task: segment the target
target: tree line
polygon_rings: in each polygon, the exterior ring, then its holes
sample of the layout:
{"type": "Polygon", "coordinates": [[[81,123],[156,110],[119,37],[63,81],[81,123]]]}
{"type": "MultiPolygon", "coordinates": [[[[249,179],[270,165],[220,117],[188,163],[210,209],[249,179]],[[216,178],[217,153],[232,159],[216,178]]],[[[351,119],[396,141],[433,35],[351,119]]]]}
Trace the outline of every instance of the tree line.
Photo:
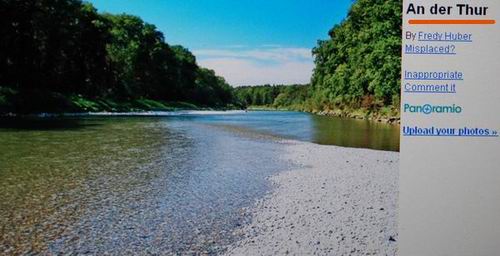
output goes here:
{"type": "Polygon", "coordinates": [[[357,0],[353,4],[344,21],[334,26],[329,32],[329,39],[319,41],[312,51],[315,65],[310,85],[306,86],[291,86],[290,92],[282,93],[288,90],[282,86],[261,86],[257,88],[246,88],[236,89],[236,94],[240,100],[250,105],[262,105],[280,107],[287,107],[296,110],[315,112],[323,112],[348,116],[353,112],[361,112],[365,115],[388,115],[393,117],[399,115],[401,54],[401,0],[357,0]]]}
{"type": "Polygon", "coordinates": [[[311,81],[312,98],[309,102],[310,108],[324,109],[328,108],[332,109],[345,107],[376,109],[386,106],[392,106],[398,109],[400,99],[401,41],[402,0],[357,0],[353,4],[345,20],[332,28],[329,32],[330,39],[319,41],[317,46],[313,50],[315,66],[311,81]]]}
{"type": "Polygon", "coordinates": [[[234,94],[239,105],[246,107],[262,107],[296,109],[300,108],[303,104],[310,96],[309,85],[295,84],[297,85],[268,85],[250,86],[242,86],[234,89],[234,94]]]}
{"type": "Polygon", "coordinates": [[[369,112],[389,112],[398,114],[400,95],[401,29],[401,0],[355,0],[343,22],[334,26],[329,32],[329,39],[319,41],[312,51],[315,67],[309,85],[269,85],[233,88],[211,70],[199,67],[193,54],[183,46],[171,46],[165,40],[164,36],[154,25],[146,23],[138,17],[125,14],[116,15],[99,13],[91,4],[75,0],[38,0],[30,1],[0,0],[0,32],[2,36],[0,43],[0,112],[25,112],[63,110],[128,110],[135,107],[143,109],[165,108],[165,102],[186,102],[180,106],[241,107],[260,105],[314,112],[348,112],[363,109],[369,112]]]}
{"type": "Polygon", "coordinates": [[[117,110],[121,107],[146,107],[163,106],[161,102],[187,102],[201,106],[222,107],[234,102],[232,89],[223,78],[216,75],[214,71],[198,66],[194,55],[187,49],[181,46],[171,46],[166,42],[163,34],[154,25],[144,22],[140,17],[124,14],[116,15],[99,13],[90,3],[85,3],[79,0],[36,0],[30,1],[0,0],[0,31],[2,40],[0,40],[0,112],[30,112],[67,110],[117,110]]]}

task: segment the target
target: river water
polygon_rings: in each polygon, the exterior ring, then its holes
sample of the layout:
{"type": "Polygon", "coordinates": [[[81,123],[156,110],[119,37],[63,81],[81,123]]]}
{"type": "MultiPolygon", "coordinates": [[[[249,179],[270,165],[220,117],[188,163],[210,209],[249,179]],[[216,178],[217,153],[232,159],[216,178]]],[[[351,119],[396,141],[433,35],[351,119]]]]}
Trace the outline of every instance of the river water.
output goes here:
{"type": "Polygon", "coordinates": [[[314,116],[295,112],[182,112],[159,116],[85,117],[29,119],[0,119],[0,254],[102,254],[106,253],[117,254],[216,254],[222,252],[225,246],[239,239],[232,234],[232,230],[250,221],[244,207],[251,207],[255,200],[264,196],[271,188],[265,177],[292,168],[293,164],[280,158],[286,143],[283,138],[346,146],[371,148],[397,151],[399,143],[399,127],[363,121],[314,116]]]}

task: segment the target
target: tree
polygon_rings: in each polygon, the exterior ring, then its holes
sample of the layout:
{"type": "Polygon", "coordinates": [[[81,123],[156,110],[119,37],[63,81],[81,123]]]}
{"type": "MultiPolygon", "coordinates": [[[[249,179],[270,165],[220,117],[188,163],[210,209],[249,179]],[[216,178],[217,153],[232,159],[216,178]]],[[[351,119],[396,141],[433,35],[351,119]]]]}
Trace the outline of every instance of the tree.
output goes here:
{"type": "MultiPolygon", "coordinates": [[[[317,46],[312,50],[315,57],[315,67],[312,79],[312,85],[314,89],[314,96],[333,105],[344,104],[358,105],[365,97],[374,97],[376,101],[386,105],[394,104],[393,99],[399,94],[401,34],[401,0],[357,0],[353,5],[346,19],[339,25],[334,26],[329,32],[330,40],[319,41],[317,46]]],[[[375,103],[372,107],[377,107],[375,103]]]]}
{"type": "Polygon", "coordinates": [[[0,86],[10,88],[16,96],[16,105],[25,110],[51,105],[58,102],[51,102],[63,94],[72,93],[88,93],[96,89],[95,85],[107,80],[107,69],[105,53],[105,46],[107,26],[91,5],[82,3],[76,0],[51,0],[23,1],[5,0],[2,3],[1,23],[0,28],[2,34],[0,60],[0,86]]]}
{"type": "Polygon", "coordinates": [[[233,98],[232,89],[223,78],[217,76],[213,71],[201,68],[197,65],[195,56],[187,49],[181,46],[171,46],[165,42],[164,35],[152,24],[145,23],[140,17],[125,14],[117,15],[106,14],[102,15],[89,3],[83,3],[79,0],[36,0],[32,1],[0,0],[0,30],[2,37],[0,41],[0,111],[29,112],[62,110],[78,106],[74,100],[86,102],[90,100],[98,101],[111,99],[128,103],[144,99],[152,99],[162,101],[184,101],[211,106],[223,106],[232,103],[233,98]]]}

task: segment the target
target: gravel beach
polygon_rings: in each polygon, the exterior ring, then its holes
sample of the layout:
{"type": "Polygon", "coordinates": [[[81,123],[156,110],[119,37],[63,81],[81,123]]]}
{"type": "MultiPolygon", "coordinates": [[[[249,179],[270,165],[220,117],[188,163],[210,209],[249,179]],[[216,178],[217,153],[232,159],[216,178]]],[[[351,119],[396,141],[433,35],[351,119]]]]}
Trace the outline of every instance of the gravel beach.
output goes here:
{"type": "Polygon", "coordinates": [[[267,197],[257,202],[255,207],[249,210],[252,217],[251,223],[235,231],[244,238],[227,250],[226,255],[395,255],[397,251],[397,205],[399,153],[393,152],[326,146],[304,142],[288,141],[286,147],[285,160],[292,161],[299,167],[293,170],[280,173],[269,178],[277,187],[267,197]]]}

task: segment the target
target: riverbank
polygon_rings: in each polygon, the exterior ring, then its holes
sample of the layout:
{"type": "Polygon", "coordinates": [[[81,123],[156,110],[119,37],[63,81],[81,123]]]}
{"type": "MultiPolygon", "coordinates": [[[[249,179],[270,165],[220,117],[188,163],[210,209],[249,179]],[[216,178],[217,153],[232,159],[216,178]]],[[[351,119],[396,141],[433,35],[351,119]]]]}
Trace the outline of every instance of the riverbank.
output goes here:
{"type": "MultiPolygon", "coordinates": [[[[313,252],[320,241],[322,251],[339,250],[338,236],[345,235],[345,247],[358,246],[362,241],[352,241],[352,232],[362,239],[386,239],[386,235],[377,238],[381,222],[393,223],[395,187],[397,153],[319,145],[311,143],[392,150],[398,150],[400,129],[389,125],[345,119],[321,117],[299,112],[182,111],[178,112],[140,112],[138,117],[125,113],[120,118],[113,118],[120,113],[89,113],[69,118],[0,119],[0,162],[5,170],[0,181],[0,226],[5,232],[0,238],[0,251],[12,254],[119,254],[185,254],[220,255],[230,246],[237,254],[242,234],[257,235],[260,231],[266,236],[259,238],[248,237],[244,239],[259,239],[259,250],[270,254],[278,249],[299,254],[313,252]],[[294,238],[302,244],[300,250],[284,242],[294,238]],[[273,194],[255,207],[255,201],[265,197],[270,190],[273,194]],[[275,190],[268,177],[280,187],[275,190]],[[281,228],[272,231],[271,224],[281,228]],[[275,241],[284,241],[275,247],[275,241]],[[253,222],[254,229],[246,225],[253,222]],[[379,191],[387,191],[387,196],[379,191]],[[283,230],[288,233],[275,233],[283,230]]],[[[244,249],[252,256],[258,249],[244,249]]],[[[381,240],[377,248],[385,246],[381,240]]]]}
{"type": "Polygon", "coordinates": [[[115,115],[122,115],[128,113],[132,115],[139,113],[158,112],[162,113],[180,111],[211,111],[215,110],[219,111],[234,110],[241,109],[232,105],[215,107],[200,106],[192,103],[179,101],[164,101],[148,99],[145,98],[129,100],[128,101],[102,98],[103,99],[90,99],[79,97],[72,97],[68,98],[64,97],[58,99],[57,102],[48,102],[42,107],[36,107],[32,109],[19,109],[13,106],[8,107],[0,105],[0,117],[31,116],[64,116],[85,115],[91,113],[115,115]]]}
{"type": "Polygon", "coordinates": [[[400,118],[399,111],[392,107],[386,107],[379,111],[374,111],[367,109],[353,109],[349,108],[345,109],[325,110],[313,110],[309,112],[319,115],[329,116],[344,117],[363,120],[367,120],[391,124],[400,124],[400,118]]]}
{"type": "Polygon", "coordinates": [[[226,255],[391,255],[395,255],[397,250],[397,207],[398,153],[391,152],[317,145],[310,143],[292,141],[286,147],[285,160],[294,162],[302,167],[275,175],[270,179],[276,186],[275,190],[265,198],[257,202],[255,207],[249,212],[253,216],[251,223],[236,231],[243,239],[228,249],[226,255]]]}
{"type": "Polygon", "coordinates": [[[164,111],[187,110],[185,109],[194,110],[203,109],[195,104],[184,102],[172,102],[149,99],[144,98],[126,101],[119,101],[111,99],[98,99],[92,100],[79,97],[72,97],[70,108],[77,110],[74,112],[124,112],[147,111],[164,111]]]}
{"type": "Polygon", "coordinates": [[[310,109],[306,109],[300,106],[285,107],[263,106],[249,106],[248,109],[258,111],[298,111],[311,113],[317,115],[326,116],[330,116],[363,120],[367,120],[384,123],[393,124],[400,124],[400,115],[398,109],[393,107],[386,107],[378,111],[374,111],[367,109],[360,108],[360,109],[349,108],[339,109],[330,109],[322,110],[310,109]]]}

